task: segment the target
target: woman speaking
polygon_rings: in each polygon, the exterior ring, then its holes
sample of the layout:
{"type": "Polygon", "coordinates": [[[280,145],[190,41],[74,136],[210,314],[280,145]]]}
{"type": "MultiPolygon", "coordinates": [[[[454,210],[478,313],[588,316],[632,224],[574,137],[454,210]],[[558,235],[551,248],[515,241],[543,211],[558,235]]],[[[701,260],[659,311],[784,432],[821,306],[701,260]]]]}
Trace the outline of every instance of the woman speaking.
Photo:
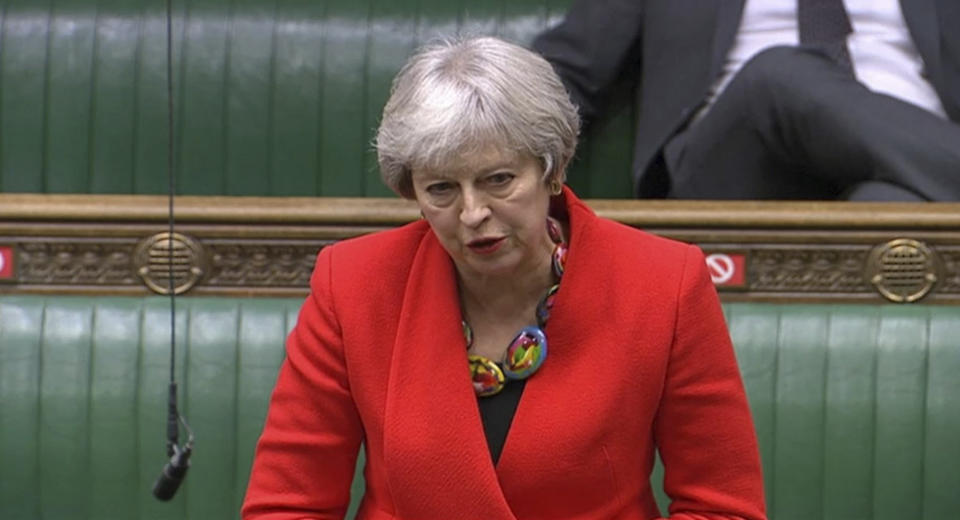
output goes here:
{"type": "Polygon", "coordinates": [[[417,52],[396,77],[375,141],[382,178],[397,194],[417,202],[424,219],[399,228],[344,241],[321,250],[311,280],[311,290],[291,335],[256,455],[243,510],[244,520],[324,519],[344,517],[359,446],[366,450],[365,491],[357,518],[365,520],[651,519],[661,517],[649,481],[657,450],[663,460],[670,519],[765,519],[760,463],[750,414],[722,312],[699,248],[650,235],[597,216],[563,184],[579,130],[578,114],[549,64],[532,52],[490,37],[432,45],[417,52]]]}

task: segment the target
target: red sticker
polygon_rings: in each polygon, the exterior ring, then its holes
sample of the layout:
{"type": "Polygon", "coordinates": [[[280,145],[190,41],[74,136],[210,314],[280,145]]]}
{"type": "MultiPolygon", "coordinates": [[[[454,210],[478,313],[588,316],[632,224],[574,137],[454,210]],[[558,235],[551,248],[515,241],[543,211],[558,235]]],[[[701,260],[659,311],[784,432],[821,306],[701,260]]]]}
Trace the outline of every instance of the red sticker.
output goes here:
{"type": "Polygon", "coordinates": [[[11,279],[14,275],[14,257],[13,248],[9,246],[0,246],[0,279],[11,279]]]}
{"type": "Polygon", "coordinates": [[[729,287],[742,287],[746,284],[745,267],[745,254],[723,253],[714,253],[706,256],[706,264],[712,280],[716,286],[729,287]]]}

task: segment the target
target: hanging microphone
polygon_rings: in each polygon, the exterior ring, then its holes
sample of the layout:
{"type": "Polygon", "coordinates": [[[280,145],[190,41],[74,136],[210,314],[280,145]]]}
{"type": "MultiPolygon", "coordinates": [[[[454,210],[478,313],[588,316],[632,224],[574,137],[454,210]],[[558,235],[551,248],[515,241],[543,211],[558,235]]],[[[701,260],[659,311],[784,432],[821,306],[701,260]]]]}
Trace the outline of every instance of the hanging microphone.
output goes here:
{"type": "Polygon", "coordinates": [[[155,482],[153,488],[153,494],[158,500],[168,501],[174,496],[183,480],[190,465],[189,459],[192,453],[194,438],[193,434],[183,417],[178,414],[176,403],[176,382],[171,379],[169,386],[169,393],[167,427],[167,453],[170,459],[155,482]],[[179,426],[181,422],[188,434],[188,440],[182,449],[178,444],[179,432],[179,426]]]}
{"type": "Polygon", "coordinates": [[[175,378],[175,323],[175,308],[176,294],[174,264],[174,211],[175,179],[173,168],[174,146],[172,59],[172,0],[166,0],[166,36],[167,138],[168,220],[167,252],[170,306],[170,375],[168,391],[167,434],[167,454],[169,460],[154,484],[152,492],[158,500],[169,501],[179,489],[189,467],[194,441],[194,436],[187,423],[177,410],[177,386],[175,378]],[[181,423],[188,435],[187,443],[181,448],[179,444],[179,427],[181,423]]]}
{"type": "Polygon", "coordinates": [[[165,466],[156,481],[153,488],[153,493],[156,498],[162,501],[168,501],[174,496],[185,476],[186,472],[190,465],[189,460],[192,448],[189,442],[182,450],[177,447],[174,454],[165,466]]]}

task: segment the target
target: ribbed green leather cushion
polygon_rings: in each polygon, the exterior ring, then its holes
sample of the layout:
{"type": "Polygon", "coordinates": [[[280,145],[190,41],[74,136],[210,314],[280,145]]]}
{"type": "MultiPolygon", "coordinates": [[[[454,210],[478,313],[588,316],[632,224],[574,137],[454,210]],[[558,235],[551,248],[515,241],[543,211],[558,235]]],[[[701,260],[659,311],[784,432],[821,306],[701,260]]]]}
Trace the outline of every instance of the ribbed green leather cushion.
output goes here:
{"type": "MultiPolygon", "coordinates": [[[[178,300],[178,373],[182,408],[197,436],[196,456],[183,489],[170,504],[158,503],[149,491],[163,463],[166,386],[169,367],[169,306],[163,298],[6,297],[0,297],[0,515],[4,520],[63,519],[236,519],[254,449],[283,352],[281,344],[295,321],[300,299],[241,299],[185,298],[178,300]]],[[[954,517],[960,508],[960,377],[960,306],[784,305],[731,303],[724,306],[758,431],[771,519],[941,519],[954,517]]]]}
{"type": "MultiPolygon", "coordinates": [[[[436,37],[460,34],[496,35],[525,44],[544,27],[562,16],[571,0],[322,0],[230,0],[175,0],[173,29],[176,174],[179,193],[196,195],[383,196],[390,192],[381,184],[371,143],[392,78],[414,48],[436,37]]],[[[166,192],[166,31],[164,2],[141,0],[75,0],[68,2],[3,0],[0,19],[0,192],[157,194],[166,192]]],[[[630,197],[633,126],[628,110],[598,124],[595,145],[585,147],[571,175],[571,183],[583,197],[630,197]]]]}
{"type": "Polygon", "coordinates": [[[826,518],[844,519],[949,518],[960,509],[960,407],[957,402],[960,391],[960,307],[909,306],[726,305],[728,321],[755,419],[763,458],[770,516],[775,519],[826,518]]]}
{"type": "Polygon", "coordinates": [[[282,342],[295,320],[300,300],[179,299],[177,317],[178,343],[177,368],[181,407],[197,437],[196,457],[181,490],[171,504],[154,501],[150,490],[165,461],[166,383],[169,377],[169,304],[164,298],[68,298],[0,297],[0,446],[0,517],[6,520],[63,519],[219,519],[236,518],[269,397],[283,353],[282,342]]]}

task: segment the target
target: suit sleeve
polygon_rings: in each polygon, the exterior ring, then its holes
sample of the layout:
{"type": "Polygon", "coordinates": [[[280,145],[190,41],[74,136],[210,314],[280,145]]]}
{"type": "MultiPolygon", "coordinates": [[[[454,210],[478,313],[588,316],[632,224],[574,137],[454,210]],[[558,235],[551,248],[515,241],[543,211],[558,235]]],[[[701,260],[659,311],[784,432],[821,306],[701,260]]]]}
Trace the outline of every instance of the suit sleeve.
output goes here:
{"type": "Polygon", "coordinates": [[[665,471],[664,488],[671,501],[669,518],[686,520],[729,519],[765,520],[762,472],[754,428],[736,360],[717,295],[707,272],[703,255],[697,247],[689,246],[679,290],[676,326],[661,401],[654,428],[654,433],[665,471]]]}
{"type": "Polygon", "coordinates": [[[596,118],[602,109],[610,88],[628,67],[639,67],[641,35],[645,0],[578,0],[573,4],[560,24],[540,34],[531,46],[551,63],[567,88],[573,102],[578,106],[581,116],[588,122],[596,118]]]}
{"type": "Polygon", "coordinates": [[[341,335],[333,301],[331,257],[336,246],[323,249],[318,258],[311,280],[311,292],[300,311],[298,322],[287,340],[286,353],[271,400],[264,430],[258,443],[242,514],[244,520],[342,519],[349,504],[349,490],[363,430],[350,390],[341,335]]]}

